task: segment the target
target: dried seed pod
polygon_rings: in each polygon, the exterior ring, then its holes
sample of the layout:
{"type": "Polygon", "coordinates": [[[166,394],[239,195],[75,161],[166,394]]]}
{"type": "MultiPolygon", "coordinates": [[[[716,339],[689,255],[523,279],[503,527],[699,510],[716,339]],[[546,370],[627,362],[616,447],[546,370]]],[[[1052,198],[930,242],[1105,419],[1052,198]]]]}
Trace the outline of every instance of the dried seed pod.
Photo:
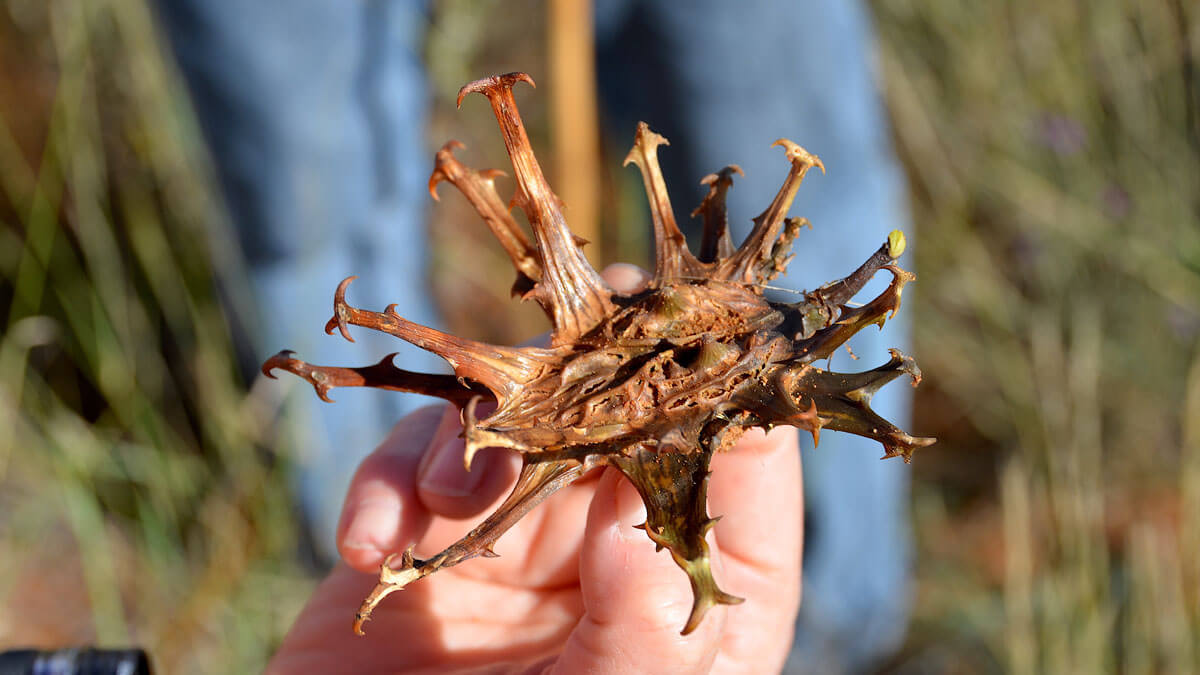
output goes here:
{"type": "Polygon", "coordinates": [[[692,255],[676,222],[657,159],[657,148],[667,141],[641,123],[627,161],[640,169],[650,201],[656,244],[655,275],[644,291],[626,295],[609,288],[588,262],[534,156],[511,92],[516,82],[533,80],[521,72],[474,81],[461,89],[458,100],[475,91],[487,97],[499,123],[518,186],[511,202],[525,211],[534,233],[531,243],[495,190],[496,171],[473,171],[456,160],[454,140],[439,151],[429,190],[446,180],[464,193],[508,253],[518,276],[513,290],[540,303],[553,324],[550,348],[495,346],[459,338],[402,319],[391,306],[379,313],[352,307],[345,299],[352,276],[337,287],[328,333],[336,328],[349,340],[351,325],[383,331],[444,357],[454,369],[455,376],[412,373],[393,366],[390,355],[371,367],[349,368],[310,365],[284,351],[263,363],[264,374],[283,369],[307,379],[323,399],[334,386],[368,386],[442,397],[463,409],[466,466],[480,447],[505,447],[521,453],[524,462],[512,494],[483,523],[438,555],[419,561],[408,551],[384,561],[377,586],[363,603],[353,623],[356,633],[383,597],[422,577],[477,556],[490,557],[495,540],[540,501],[598,466],[615,466],[635,485],[647,508],[646,534],[661,549],[666,547],[691,581],[695,603],[682,633],[693,631],[711,606],[742,601],[717,587],[711,573],[705,535],[715,522],[706,512],[706,487],[712,453],[729,448],[745,428],[791,425],[817,436],[823,427],[879,440],[888,456],[910,460],[913,450],[935,441],[909,435],[870,410],[871,396],[884,384],[905,373],[917,384],[921,373],[912,359],[894,350],[886,364],[855,375],[830,372],[815,366],[866,325],[881,324],[900,307],[902,289],[915,277],[894,264],[906,245],[898,230],[847,277],[826,284],[792,305],[764,298],[764,284],[787,268],[790,244],[805,221],[785,216],[808,169],[825,169],[819,158],[787,139],[779,139],[791,166],[782,186],[740,247],[733,247],[726,224],[725,196],[740,168],[732,165],[704,179],[710,191],[693,214],[703,216],[701,255],[692,255]],[[863,305],[848,303],[881,268],[893,275],[889,288],[863,305]],[[495,410],[482,420],[475,414],[481,401],[495,401],[495,410]]]}

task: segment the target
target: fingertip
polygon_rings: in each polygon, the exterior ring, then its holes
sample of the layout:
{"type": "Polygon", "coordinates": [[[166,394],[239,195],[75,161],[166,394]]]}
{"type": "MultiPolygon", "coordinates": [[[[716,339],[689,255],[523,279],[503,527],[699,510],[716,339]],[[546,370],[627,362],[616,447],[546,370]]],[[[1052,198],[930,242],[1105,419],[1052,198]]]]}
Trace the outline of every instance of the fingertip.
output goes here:
{"type": "Polygon", "coordinates": [[[454,519],[468,518],[479,514],[495,502],[515,480],[520,460],[514,453],[497,448],[484,448],[474,454],[469,470],[465,464],[465,441],[460,436],[462,430],[461,419],[449,413],[442,418],[437,431],[417,469],[417,495],[426,509],[436,515],[454,519]]]}
{"type": "Polygon", "coordinates": [[[500,448],[485,448],[478,451],[473,458],[470,470],[466,469],[463,462],[464,448],[461,439],[451,439],[437,450],[432,450],[428,463],[423,463],[417,489],[422,504],[433,514],[453,519],[464,519],[479,515],[495,503],[514,483],[519,470],[520,460],[519,455],[500,448]]]}
{"type": "Polygon", "coordinates": [[[384,441],[357,469],[344,501],[337,531],[337,547],[342,558],[350,567],[363,572],[374,572],[386,555],[402,549],[420,536],[429,525],[430,515],[417,498],[415,491],[415,479],[418,463],[434,435],[447,406],[437,405],[419,409],[398,422],[384,441]]]}
{"type": "Polygon", "coordinates": [[[647,271],[635,265],[627,263],[615,263],[606,267],[601,273],[602,278],[615,290],[622,293],[635,293],[645,288],[652,277],[647,271]]]}
{"type": "MultiPolygon", "coordinates": [[[[339,529],[338,550],[345,563],[358,571],[367,572],[376,570],[389,553],[403,546],[400,533],[404,526],[404,516],[408,516],[411,524],[422,529],[428,524],[428,518],[420,518],[418,522],[412,523],[411,509],[405,509],[402,501],[395,493],[373,495],[348,507],[343,513],[343,518],[339,529]]],[[[386,488],[369,490],[373,492],[391,492],[386,488]]]]}
{"type": "Polygon", "coordinates": [[[652,546],[641,527],[645,524],[647,516],[645,504],[637,490],[629,480],[619,471],[610,467],[601,472],[592,505],[588,515],[589,519],[587,525],[590,529],[603,530],[612,529],[614,534],[623,542],[631,542],[636,546],[652,546]]]}

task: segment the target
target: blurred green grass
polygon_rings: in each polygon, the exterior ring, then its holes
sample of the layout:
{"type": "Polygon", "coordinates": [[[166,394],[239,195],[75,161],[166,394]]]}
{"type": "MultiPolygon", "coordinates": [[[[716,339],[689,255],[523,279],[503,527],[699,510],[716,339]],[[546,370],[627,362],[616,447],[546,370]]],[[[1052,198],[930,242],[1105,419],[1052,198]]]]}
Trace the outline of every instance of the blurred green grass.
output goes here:
{"type": "Polygon", "coordinates": [[[286,455],[275,451],[258,420],[270,415],[271,400],[247,390],[240,380],[218,286],[241,298],[239,270],[195,128],[145,5],[115,0],[96,2],[7,2],[0,13],[5,58],[0,143],[2,236],[0,307],[7,317],[0,352],[0,558],[0,632],[4,645],[147,645],[163,672],[250,672],[260,667],[313,584],[296,561],[297,533],[285,481],[286,455]]]}
{"type": "Polygon", "coordinates": [[[930,386],[918,395],[917,431],[943,436],[940,447],[917,462],[914,511],[920,548],[914,631],[896,670],[947,665],[957,672],[1200,672],[1200,348],[1200,81],[1195,67],[1200,11],[1179,1],[1069,3],[876,0],[873,4],[881,40],[879,61],[897,142],[911,181],[919,284],[913,303],[916,351],[930,386]]]}
{"type": "MultiPolygon", "coordinates": [[[[924,372],[913,431],[943,439],[914,463],[913,513],[918,547],[913,623],[908,641],[886,672],[1200,673],[1200,72],[1200,12],[1180,1],[1069,3],[873,0],[883,81],[898,150],[910,178],[919,281],[907,303],[924,372]]],[[[0,644],[145,644],[163,672],[250,672],[260,668],[312,587],[286,485],[288,449],[259,421],[277,413],[271,387],[248,386],[239,375],[229,312],[217,297],[245,298],[239,263],[187,101],[143,1],[2,0],[0,9],[0,307],[6,314],[0,357],[0,644]]],[[[434,92],[445,96],[478,74],[540,66],[541,41],[506,37],[541,30],[541,5],[455,2],[437,2],[428,48],[434,92]]],[[[488,289],[507,289],[511,272],[500,257],[457,275],[432,275],[452,328],[475,337],[520,340],[537,313],[488,325],[477,320],[517,306],[488,289]]],[[[437,100],[432,139],[461,138],[478,157],[502,157],[487,111],[454,114],[445,98],[437,100]]],[[[467,243],[491,251],[477,220],[449,198],[434,211],[435,263],[467,243]]],[[[638,186],[618,180],[605,187],[613,242],[596,242],[608,252],[640,230],[628,204],[642,201],[638,186]]],[[[537,147],[545,147],[545,113],[536,107],[526,114],[537,147]]]]}

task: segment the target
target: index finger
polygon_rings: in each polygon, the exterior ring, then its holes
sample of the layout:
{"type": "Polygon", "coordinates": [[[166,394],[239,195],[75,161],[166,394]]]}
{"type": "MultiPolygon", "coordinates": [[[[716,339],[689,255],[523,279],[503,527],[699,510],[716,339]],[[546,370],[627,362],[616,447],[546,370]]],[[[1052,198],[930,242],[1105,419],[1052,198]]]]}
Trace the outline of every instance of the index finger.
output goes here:
{"type": "Polygon", "coordinates": [[[419,409],[399,421],[384,442],[360,464],[352,480],[344,502],[337,532],[337,547],[344,561],[354,569],[364,572],[375,572],[386,555],[403,549],[423,536],[431,521],[431,514],[416,496],[416,476],[419,463],[436,434],[446,406],[436,405],[419,409]]]}

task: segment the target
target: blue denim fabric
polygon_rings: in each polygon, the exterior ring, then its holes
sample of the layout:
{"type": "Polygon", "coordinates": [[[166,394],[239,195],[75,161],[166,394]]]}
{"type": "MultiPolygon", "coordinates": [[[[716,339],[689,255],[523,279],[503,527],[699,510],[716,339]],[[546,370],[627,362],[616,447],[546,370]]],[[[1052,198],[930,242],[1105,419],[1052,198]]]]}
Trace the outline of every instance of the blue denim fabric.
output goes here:
{"type": "MultiPolygon", "coordinates": [[[[251,338],[261,359],[287,346],[307,361],[332,365],[365,364],[397,350],[406,368],[438,373],[448,370],[439,358],[374,331],[352,329],[355,346],[321,331],[332,314],[332,293],[341,278],[358,275],[347,296],[353,304],[378,310],[395,301],[408,319],[435,327],[439,321],[427,293],[426,184],[431,161],[425,130],[429,101],[419,47],[426,23],[424,2],[290,0],[285,4],[231,0],[160,0],[158,10],[189,86],[247,262],[259,317],[251,338]]],[[[340,389],[332,392],[339,405],[322,404],[305,383],[294,378],[280,378],[290,387],[287,418],[301,458],[295,484],[318,551],[335,560],[334,535],[340,506],[353,471],[402,414],[431,400],[368,389],[340,389]]]]}
{"type": "MultiPolygon", "coordinates": [[[[275,4],[221,0],[159,0],[160,10],[194,97],[248,261],[263,321],[254,337],[262,355],[289,345],[308,361],[338,364],[363,362],[368,349],[317,333],[329,316],[332,289],[345,275],[361,276],[349,291],[352,303],[377,309],[396,301],[405,317],[431,326],[438,323],[425,289],[425,183],[431,162],[424,135],[427,98],[418,47],[424,25],[424,2],[291,0],[282,13],[275,4]]],[[[882,243],[891,229],[908,227],[903,181],[893,157],[870,65],[870,25],[863,6],[838,0],[786,3],[761,1],[637,2],[633,0],[597,0],[598,76],[614,142],[626,147],[640,118],[673,142],[660,153],[676,211],[681,218],[703,197],[699,177],[734,162],[746,171],[727,198],[736,239],[772,198],[788,168],[782,151],[769,145],[780,136],[796,141],[824,159],[829,174],[810,173],[791,212],[814,223],[795,242],[796,260],[777,286],[808,290],[850,272],[882,243]]],[[[899,460],[878,462],[879,444],[846,434],[826,433],[819,450],[804,448],[807,518],[804,602],[788,673],[860,671],[891,650],[903,635],[909,600],[908,470],[899,460]]],[[[380,391],[336,390],[339,406],[323,406],[305,389],[289,403],[301,425],[304,455],[297,486],[319,548],[331,555],[337,513],[352,470],[403,411],[425,402],[380,391]]],[[[902,314],[881,333],[869,329],[851,341],[858,363],[841,351],[833,360],[834,369],[865,370],[887,360],[886,347],[908,345],[902,314]]],[[[899,381],[875,396],[874,408],[903,427],[910,411],[907,388],[899,381]]],[[[443,370],[440,361],[410,347],[400,357],[409,369],[443,370]]],[[[355,337],[377,355],[400,349],[395,341],[356,330],[355,337]]],[[[887,285],[882,274],[862,295],[868,298],[887,285]]]]}

